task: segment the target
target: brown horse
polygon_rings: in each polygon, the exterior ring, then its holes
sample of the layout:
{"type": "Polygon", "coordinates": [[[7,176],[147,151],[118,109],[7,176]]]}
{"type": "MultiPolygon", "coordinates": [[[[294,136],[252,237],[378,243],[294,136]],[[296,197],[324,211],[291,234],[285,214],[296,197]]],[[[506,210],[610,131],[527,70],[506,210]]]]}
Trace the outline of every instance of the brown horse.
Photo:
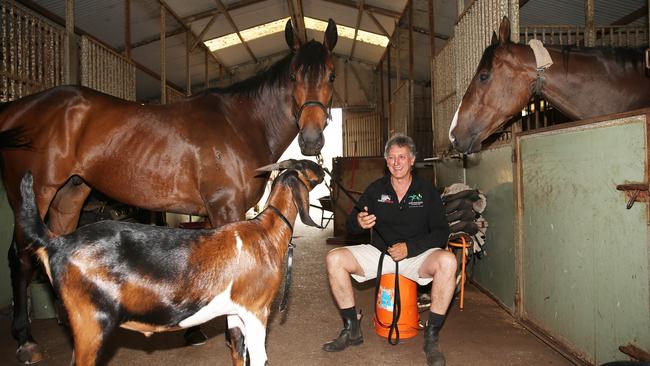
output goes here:
{"type": "Polygon", "coordinates": [[[535,91],[574,121],[606,114],[616,113],[650,106],[650,78],[646,75],[642,49],[603,48],[586,48],[580,49],[548,47],[553,65],[545,71],[538,73],[534,53],[528,45],[515,44],[510,41],[510,23],[505,16],[500,25],[498,38],[493,32],[492,44],[486,48],[473,78],[456,112],[449,131],[449,136],[454,148],[463,154],[480,151],[482,142],[515,115],[520,113],[535,91]]]}
{"type": "MultiPolygon", "coordinates": [[[[0,161],[2,177],[10,204],[16,215],[20,206],[19,179],[29,170],[33,171],[37,206],[41,217],[48,216],[50,229],[59,235],[75,230],[83,202],[93,188],[121,202],[149,210],[208,216],[213,227],[244,219],[246,211],[261,198],[268,176],[259,176],[254,169],[275,162],[299,132],[299,144],[303,155],[318,155],[324,144],[323,131],[329,117],[333,94],[334,68],[333,49],[337,41],[336,24],[330,18],[323,42],[310,41],[301,45],[288,21],[285,30],[285,38],[293,52],[259,75],[223,89],[211,89],[178,103],[166,105],[143,105],[118,99],[83,87],[62,86],[4,104],[0,108],[0,161]]],[[[17,356],[21,362],[36,362],[43,357],[32,336],[27,313],[26,290],[34,265],[32,255],[26,250],[20,229],[16,226],[9,254],[14,298],[14,314],[12,334],[19,344],[17,356]]],[[[243,344],[233,346],[233,361],[241,364],[243,344]]],[[[230,332],[233,342],[242,341],[235,329],[230,332]]]]}

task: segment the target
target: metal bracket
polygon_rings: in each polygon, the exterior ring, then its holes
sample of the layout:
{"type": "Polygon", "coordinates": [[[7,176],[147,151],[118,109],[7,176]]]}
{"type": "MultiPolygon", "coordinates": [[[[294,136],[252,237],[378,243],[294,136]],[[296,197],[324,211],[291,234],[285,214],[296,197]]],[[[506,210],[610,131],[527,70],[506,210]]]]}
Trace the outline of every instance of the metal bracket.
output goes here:
{"type": "Polygon", "coordinates": [[[650,202],[648,193],[649,189],[649,184],[646,182],[642,183],[630,183],[618,185],[616,187],[617,190],[625,192],[627,203],[626,208],[631,209],[635,202],[650,202]]]}

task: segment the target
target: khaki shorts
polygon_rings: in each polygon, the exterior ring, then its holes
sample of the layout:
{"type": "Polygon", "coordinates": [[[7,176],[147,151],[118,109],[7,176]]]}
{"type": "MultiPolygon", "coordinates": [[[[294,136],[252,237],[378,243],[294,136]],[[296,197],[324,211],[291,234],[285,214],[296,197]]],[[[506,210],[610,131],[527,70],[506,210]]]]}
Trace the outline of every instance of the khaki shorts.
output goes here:
{"type": "MultiPolygon", "coordinates": [[[[350,251],[361,267],[364,273],[363,277],[352,273],[353,278],[360,283],[376,278],[378,263],[381,253],[382,252],[370,244],[360,244],[362,245],[347,246],[343,247],[350,251]]],[[[420,254],[418,256],[404,259],[399,262],[399,274],[412,280],[421,285],[425,285],[432,281],[432,277],[424,278],[419,277],[419,270],[422,264],[431,253],[442,248],[431,248],[420,254]]],[[[383,259],[382,274],[395,273],[395,263],[387,253],[383,259]]]]}

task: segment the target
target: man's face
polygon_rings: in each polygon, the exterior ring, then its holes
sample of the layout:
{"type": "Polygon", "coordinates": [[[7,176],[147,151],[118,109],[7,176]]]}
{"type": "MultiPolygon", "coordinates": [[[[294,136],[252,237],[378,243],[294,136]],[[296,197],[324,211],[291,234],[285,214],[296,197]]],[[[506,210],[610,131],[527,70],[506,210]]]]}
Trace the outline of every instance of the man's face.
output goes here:
{"type": "Polygon", "coordinates": [[[387,165],[390,172],[392,176],[398,179],[406,177],[410,174],[413,165],[415,161],[415,157],[411,155],[410,149],[406,146],[393,145],[389,150],[386,159],[387,165]]]}

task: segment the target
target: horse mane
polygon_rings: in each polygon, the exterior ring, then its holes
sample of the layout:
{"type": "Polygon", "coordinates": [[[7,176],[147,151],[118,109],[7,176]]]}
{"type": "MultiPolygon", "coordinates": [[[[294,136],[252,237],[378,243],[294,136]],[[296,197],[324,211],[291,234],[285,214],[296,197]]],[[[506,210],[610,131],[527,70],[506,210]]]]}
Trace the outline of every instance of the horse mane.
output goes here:
{"type": "Polygon", "coordinates": [[[574,45],[567,45],[563,46],[550,46],[546,48],[557,50],[561,53],[565,63],[567,63],[571,55],[578,55],[610,59],[614,61],[621,66],[632,64],[635,68],[636,67],[644,63],[644,57],[645,47],[638,47],[634,48],[630,47],[581,47],[579,48],[574,45]]]}
{"type": "MultiPolygon", "coordinates": [[[[574,45],[550,45],[545,48],[557,51],[561,53],[566,65],[572,55],[578,55],[602,58],[611,59],[615,61],[619,65],[623,66],[632,64],[636,67],[643,63],[644,58],[645,47],[629,48],[631,47],[578,47],[574,45]]],[[[495,52],[500,44],[492,44],[486,48],[479,63],[479,68],[486,68],[488,71],[492,69],[492,64],[495,52]]],[[[510,45],[515,43],[510,43],[510,45]]]]}
{"type": "Polygon", "coordinates": [[[244,80],[236,82],[231,85],[222,88],[216,87],[205,90],[209,93],[257,95],[266,88],[275,88],[283,82],[288,80],[290,67],[293,58],[296,57],[296,64],[299,65],[299,71],[306,72],[315,67],[325,68],[324,60],[327,55],[327,51],[323,45],[319,42],[312,40],[303,45],[300,49],[297,54],[291,52],[269,67],[259,72],[255,75],[244,80]]]}

